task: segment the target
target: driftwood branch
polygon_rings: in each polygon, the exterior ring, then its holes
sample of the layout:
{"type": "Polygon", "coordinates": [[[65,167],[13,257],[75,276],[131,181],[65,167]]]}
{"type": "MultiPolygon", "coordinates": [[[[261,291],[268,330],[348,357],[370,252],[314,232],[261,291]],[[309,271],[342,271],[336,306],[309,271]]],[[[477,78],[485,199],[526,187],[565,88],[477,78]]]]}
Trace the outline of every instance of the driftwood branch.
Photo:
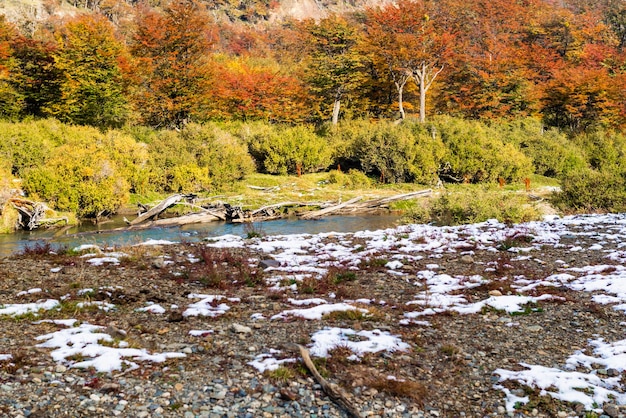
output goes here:
{"type": "Polygon", "coordinates": [[[265,187],[250,185],[247,186],[247,187],[254,190],[265,191],[269,192],[274,191],[280,190],[280,187],[278,186],[265,187]]]}
{"type": "Polygon", "coordinates": [[[345,411],[349,417],[361,418],[361,414],[344,395],[339,387],[330,383],[323,378],[318,371],[310,356],[308,349],[301,345],[297,344],[300,354],[303,359],[305,365],[311,373],[316,381],[322,388],[329,398],[345,411]]]}
{"type": "Polygon", "coordinates": [[[301,219],[315,219],[320,217],[325,216],[331,213],[337,212],[344,208],[353,204],[361,200],[363,197],[357,197],[343,203],[336,205],[323,209],[316,211],[308,212],[301,215],[301,219]]]}
{"type": "Polygon", "coordinates": [[[282,202],[280,203],[264,206],[251,212],[250,215],[254,216],[256,214],[265,212],[269,210],[279,209],[280,208],[290,206],[300,206],[298,207],[307,206],[313,206],[317,204],[302,203],[300,202],[282,202]]]}
{"type": "Polygon", "coordinates": [[[170,207],[180,202],[185,199],[189,199],[191,196],[195,197],[195,195],[174,194],[174,195],[168,197],[155,206],[139,216],[130,222],[131,226],[137,225],[152,219],[156,219],[160,214],[170,207]]]}

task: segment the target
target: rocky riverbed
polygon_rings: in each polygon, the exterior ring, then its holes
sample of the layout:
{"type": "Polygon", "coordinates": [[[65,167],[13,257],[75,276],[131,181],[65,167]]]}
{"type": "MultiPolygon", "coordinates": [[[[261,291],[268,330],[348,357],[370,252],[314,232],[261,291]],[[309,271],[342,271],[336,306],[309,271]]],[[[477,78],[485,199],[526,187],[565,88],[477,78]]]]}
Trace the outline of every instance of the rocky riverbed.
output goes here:
{"type": "Polygon", "coordinates": [[[623,378],[625,369],[626,251],[626,218],[617,215],[558,218],[529,224],[508,226],[494,222],[451,228],[411,225],[375,232],[244,238],[229,235],[198,243],[149,242],[131,247],[109,249],[89,246],[61,250],[42,245],[30,247],[24,253],[0,259],[0,313],[3,333],[0,337],[0,416],[243,417],[346,417],[311,376],[294,349],[294,343],[308,346],[318,369],[327,380],[339,386],[363,417],[626,416],[623,378]]]}

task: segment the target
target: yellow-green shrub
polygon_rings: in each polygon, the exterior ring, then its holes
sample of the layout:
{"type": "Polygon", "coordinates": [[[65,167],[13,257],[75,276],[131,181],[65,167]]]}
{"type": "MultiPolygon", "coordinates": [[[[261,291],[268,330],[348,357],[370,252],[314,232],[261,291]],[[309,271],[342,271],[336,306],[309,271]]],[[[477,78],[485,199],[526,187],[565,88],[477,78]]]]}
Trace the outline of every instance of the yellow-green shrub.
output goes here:
{"type": "Polygon", "coordinates": [[[352,190],[356,189],[360,189],[367,188],[371,186],[373,182],[366,174],[360,171],[353,169],[351,169],[346,173],[336,170],[329,171],[328,182],[332,184],[336,184],[352,190]]]}
{"type": "Polygon", "coordinates": [[[389,122],[381,122],[375,123],[364,120],[342,123],[338,127],[329,129],[326,133],[335,147],[334,164],[339,164],[346,168],[357,168],[372,176],[380,177],[385,183],[408,182],[431,183],[436,181],[437,173],[441,158],[445,152],[444,144],[439,138],[433,137],[429,131],[421,124],[414,122],[406,121],[399,125],[389,122]]]}
{"type": "Polygon", "coordinates": [[[303,125],[294,127],[288,126],[272,126],[265,124],[258,123],[254,124],[245,124],[237,133],[248,145],[251,154],[257,162],[257,167],[266,173],[275,174],[295,174],[299,166],[302,173],[307,173],[319,171],[325,169],[330,165],[332,150],[326,139],[316,134],[312,127],[303,125]]]}
{"type": "Polygon", "coordinates": [[[128,201],[129,195],[129,185],[124,177],[120,173],[114,161],[110,159],[107,150],[97,143],[84,144],[78,143],[69,143],[54,149],[52,154],[44,166],[32,169],[27,172],[24,179],[24,189],[29,196],[49,202],[53,207],[59,210],[73,212],[82,217],[90,217],[116,212],[119,207],[128,201]]]}
{"type": "Polygon", "coordinates": [[[439,173],[447,180],[454,179],[458,181],[468,180],[474,182],[496,181],[500,177],[510,182],[524,177],[532,173],[532,161],[522,153],[516,145],[504,142],[498,131],[480,122],[448,117],[436,117],[428,125],[435,135],[440,136],[447,149],[439,173]]]}
{"type": "Polygon", "coordinates": [[[154,131],[136,130],[137,139],[146,143],[149,156],[149,161],[147,165],[149,187],[155,191],[164,192],[198,192],[208,190],[212,188],[221,189],[250,173],[254,171],[254,163],[245,146],[239,139],[213,124],[200,125],[196,124],[191,124],[184,127],[180,132],[170,130],[154,131]]]}
{"type": "Polygon", "coordinates": [[[604,169],[603,170],[585,169],[575,172],[569,173],[561,177],[561,191],[555,194],[553,201],[557,207],[566,212],[590,213],[595,212],[626,212],[626,175],[624,171],[604,169]]]}
{"type": "Polygon", "coordinates": [[[482,222],[493,218],[505,223],[514,223],[525,222],[540,219],[541,214],[525,194],[506,192],[488,187],[472,186],[447,192],[433,202],[426,208],[418,207],[412,212],[408,212],[406,216],[410,221],[424,223],[433,222],[438,225],[455,225],[482,222]]]}
{"type": "Polygon", "coordinates": [[[501,134],[505,142],[514,144],[528,157],[532,160],[535,174],[551,177],[557,177],[565,173],[576,171],[585,168],[585,159],[582,150],[569,140],[567,136],[556,128],[544,128],[542,121],[530,118],[513,121],[497,121],[490,126],[501,134]]]}

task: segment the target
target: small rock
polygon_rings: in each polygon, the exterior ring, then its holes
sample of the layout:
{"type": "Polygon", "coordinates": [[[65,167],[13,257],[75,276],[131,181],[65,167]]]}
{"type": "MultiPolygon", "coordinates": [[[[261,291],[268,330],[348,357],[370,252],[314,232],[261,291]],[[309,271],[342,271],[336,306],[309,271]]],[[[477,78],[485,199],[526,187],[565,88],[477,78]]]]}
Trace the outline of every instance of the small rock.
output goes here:
{"type": "Polygon", "coordinates": [[[181,311],[177,310],[173,310],[175,311],[171,311],[167,319],[168,322],[182,322],[184,319],[184,317],[181,311]]]}
{"type": "Polygon", "coordinates": [[[67,367],[63,365],[57,365],[55,368],[55,372],[58,373],[63,373],[67,371],[67,367]]]}
{"type": "Polygon", "coordinates": [[[235,323],[234,322],[231,326],[231,330],[236,333],[245,334],[252,333],[252,329],[249,327],[235,323]]]}
{"type": "Polygon", "coordinates": [[[272,267],[280,267],[280,262],[276,260],[270,259],[264,259],[259,262],[259,267],[262,269],[264,269],[272,267]]]}
{"type": "Polygon", "coordinates": [[[502,296],[502,292],[498,290],[490,290],[489,293],[490,296],[502,296]]]}
{"type": "Polygon", "coordinates": [[[464,255],[460,258],[460,262],[466,264],[473,264],[474,262],[474,260],[472,256],[468,255],[464,255]]]}
{"type": "Polygon", "coordinates": [[[281,390],[280,388],[280,394],[281,398],[285,400],[294,401],[298,399],[299,398],[298,394],[295,393],[286,388],[282,388],[281,390]]]}
{"type": "Polygon", "coordinates": [[[607,415],[612,418],[622,416],[619,409],[616,405],[607,403],[603,405],[603,412],[607,415]]]}
{"type": "Polygon", "coordinates": [[[107,327],[104,332],[108,334],[115,339],[120,339],[122,340],[126,338],[127,334],[125,330],[118,328],[116,323],[112,322],[107,326],[107,327]]]}
{"type": "Polygon", "coordinates": [[[164,257],[157,257],[152,260],[152,267],[156,269],[161,269],[165,267],[165,262],[164,257]]]}
{"type": "Polygon", "coordinates": [[[607,375],[610,377],[616,377],[620,375],[620,372],[616,369],[612,368],[608,368],[610,369],[607,369],[607,375]]]}
{"type": "Polygon", "coordinates": [[[531,332],[539,332],[543,330],[543,327],[542,327],[538,325],[528,326],[527,330],[531,332]]]}
{"type": "Polygon", "coordinates": [[[115,392],[119,391],[120,387],[120,385],[116,383],[104,383],[100,389],[100,392],[104,393],[108,393],[115,392]]]}

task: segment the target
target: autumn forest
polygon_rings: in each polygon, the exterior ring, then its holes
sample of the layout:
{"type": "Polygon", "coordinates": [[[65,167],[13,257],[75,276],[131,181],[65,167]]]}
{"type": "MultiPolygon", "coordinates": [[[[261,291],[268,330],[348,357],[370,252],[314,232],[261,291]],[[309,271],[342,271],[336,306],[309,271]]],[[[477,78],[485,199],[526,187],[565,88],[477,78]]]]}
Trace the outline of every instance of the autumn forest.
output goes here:
{"type": "Polygon", "coordinates": [[[549,126],[581,131],[592,125],[619,127],[626,122],[626,50],[626,6],[619,0],[553,2],[548,0],[500,1],[402,0],[395,4],[317,20],[252,23],[214,19],[204,3],[178,0],[160,7],[138,4],[124,14],[110,5],[97,12],[54,19],[21,29],[3,20],[0,29],[0,114],[5,117],[50,116],[65,122],[102,127],[119,127],[127,123],[159,127],[175,127],[191,121],[236,119],[296,123],[359,117],[397,119],[413,113],[423,120],[429,115],[444,114],[475,119],[539,117],[549,126]]]}
{"type": "MultiPolygon", "coordinates": [[[[280,174],[321,171],[341,164],[383,182],[487,181],[520,179],[531,173],[560,178],[566,190],[568,177],[579,188],[606,180],[608,191],[626,187],[626,169],[621,161],[626,149],[626,140],[620,131],[626,124],[626,6],[622,0],[475,0],[404,0],[317,19],[271,19],[271,11],[279,3],[254,1],[232,7],[237,13],[215,13],[220,4],[191,0],[157,1],[105,0],[77,4],[77,13],[57,14],[38,22],[0,20],[0,153],[0,171],[22,180],[26,193],[85,216],[114,211],[129,193],[215,190],[252,171],[280,174]],[[110,190],[108,199],[100,198],[104,190],[110,190]],[[67,153],[78,153],[68,162],[67,153]]],[[[607,205],[598,201],[589,209],[626,207],[626,193],[607,205]]]]}

